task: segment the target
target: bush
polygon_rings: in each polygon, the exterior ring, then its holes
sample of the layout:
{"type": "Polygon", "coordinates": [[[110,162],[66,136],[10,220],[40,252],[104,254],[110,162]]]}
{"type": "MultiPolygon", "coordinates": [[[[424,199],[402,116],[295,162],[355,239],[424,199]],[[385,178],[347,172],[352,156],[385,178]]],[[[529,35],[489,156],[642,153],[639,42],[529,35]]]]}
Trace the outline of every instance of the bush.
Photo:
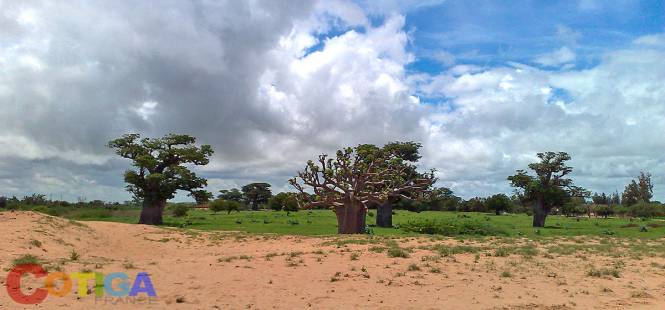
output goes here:
{"type": "Polygon", "coordinates": [[[186,205],[182,204],[178,204],[172,207],[172,213],[174,217],[182,217],[186,216],[189,210],[189,207],[186,205]]]}
{"type": "Polygon", "coordinates": [[[268,201],[268,205],[271,210],[278,211],[283,210],[289,212],[298,211],[298,206],[295,195],[294,193],[287,193],[283,192],[271,197],[268,201]]]}
{"type": "Polygon", "coordinates": [[[500,228],[493,226],[488,221],[480,221],[462,218],[454,220],[414,220],[401,225],[401,228],[406,231],[415,232],[426,234],[435,234],[447,236],[470,235],[482,236],[501,235],[507,235],[506,231],[500,228]]]}
{"type": "Polygon", "coordinates": [[[213,212],[215,213],[226,210],[225,207],[225,200],[221,199],[217,199],[210,202],[208,204],[208,209],[213,212]]]}
{"type": "Polygon", "coordinates": [[[658,204],[654,204],[641,201],[636,204],[630,207],[629,214],[634,217],[649,218],[663,215],[663,207],[658,204]]]}
{"type": "Polygon", "coordinates": [[[595,213],[599,216],[601,216],[605,218],[614,214],[614,210],[611,206],[605,205],[599,205],[595,207],[595,213]]]}

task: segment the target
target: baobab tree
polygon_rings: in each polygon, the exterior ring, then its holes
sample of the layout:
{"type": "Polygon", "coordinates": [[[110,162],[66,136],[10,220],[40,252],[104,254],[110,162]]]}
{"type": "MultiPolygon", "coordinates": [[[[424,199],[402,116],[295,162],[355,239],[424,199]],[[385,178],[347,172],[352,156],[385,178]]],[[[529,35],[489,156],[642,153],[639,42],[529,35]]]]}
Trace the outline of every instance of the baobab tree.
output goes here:
{"type": "Polygon", "coordinates": [[[290,184],[300,192],[300,204],[310,206],[323,206],[332,208],[336,215],[338,223],[338,233],[343,234],[363,233],[365,229],[365,220],[368,203],[383,204],[390,196],[403,196],[407,199],[406,193],[413,192],[428,187],[434,180],[433,172],[422,174],[420,178],[406,178],[406,169],[410,168],[397,159],[389,160],[390,156],[383,150],[371,145],[361,145],[355,148],[348,148],[337,151],[335,158],[330,158],[325,154],[319,156],[318,162],[308,161],[304,171],[299,172],[297,177],[290,180],[290,184]],[[313,198],[306,192],[306,188],[311,188],[314,194],[313,198]]]}
{"type": "Polygon", "coordinates": [[[415,164],[421,157],[419,151],[421,144],[412,141],[404,142],[395,141],[387,144],[380,148],[370,144],[359,145],[356,149],[360,155],[373,159],[381,159],[378,163],[386,167],[390,166],[391,170],[396,172],[389,175],[385,175],[381,183],[375,185],[374,191],[382,192],[384,187],[388,188],[387,194],[377,206],[376,226],[381,227],[392,227],[392,218],[393,206],[400,201],[411,201],[422,200],[429,192],[430,187],[436,180],[429,174],[424,174],[417,171],[415,164]]]}
{"type": "Polygon", "coordinates": [[[517,170],[516,174],[507,178],[511,183],[512,186],[520,190],[518,194],[523,195],[524,199],[534,203],[533,223],[533,227],[544,227],[546,217],[554,207],[563,206],[571,197],[584,190],[578,187],[573,186],[572,180],[566,177],[572,172],[572,167],[566,165],[566,161],[571,159],[570,155],[564,152],[547,152],[536,154],[541,161],[537,163],[532,163],[527,166],[535,172],[535,176],[528,175],[524,170],[517,170]]]}
{"type": "Polygon", "coordinates": [[[131,159],[136,170],[125,171],[124,180],[128,183],[127,188],[137,199],[142,200],[142,209],[139,224],[159,225],[163,223],[163,212],[167,200],[172,198],[177,190],[187,191],[198,201],[203,201],[212,195],[199,189],[207,185],[206,179],[199,177],[184,164],[205,165],[209,163],[209,158],[213,153],[212,147],[208,145],[195,146],[196,138],[186,135],[169,134],[161,138],[141,138],[139,134],[126,134],[121,137],[109,142],[108,146],[115,149],[117,154],[124,158],[131,159]]]}

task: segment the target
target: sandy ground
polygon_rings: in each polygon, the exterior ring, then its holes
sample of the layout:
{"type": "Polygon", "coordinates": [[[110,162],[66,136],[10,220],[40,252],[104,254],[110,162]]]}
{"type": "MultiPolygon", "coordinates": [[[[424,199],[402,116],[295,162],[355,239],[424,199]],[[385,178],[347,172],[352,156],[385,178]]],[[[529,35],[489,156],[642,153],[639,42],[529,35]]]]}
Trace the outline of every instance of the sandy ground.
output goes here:
{"type": "MultiPolygon", "coordinates": [[[[598,255],[537,255],[531,258],[513,254],[501,257],[485,253],[468,253],[440,256],[428,247],[438,244],[459,245],[460,241],[451,239],[435,240],[428,237],[393,239],[400,247],[411,250],[408,258],[389,257],[385,251],[378,252],[388,240],[372,238],[369,244],[355,244],[356,237],[311,237],[252,235],[238,233],[198,232],[105,222],[75,222],[31,212],[2,212],[0,216],[0,264],[3,268],[1,282],[0,309],[19,309],[24,308],[10,299],[5,288],[6,272],[11,268],[13,259],[25,254],[38,256],[50,270],[61,269],[67,273],[88,270],[105,273],[126,272],[132,279],[137,272],[148,272],[159,297],[150,300],[138,299],[97,298],[93,295],[79,296],[73,291],[65,297],[49,296],[42,304],[24,306],[28,309],[74,308],[79,309],[165,309],[299,309],[304,308],[325,309],[539,309],[665,309],[665,257],[619,258],[598,255]],[[616,265],[619,259],[621,266],[620,278],[608,275],[597,277],[588,276],[589,265],[604,266],[616,265]],[[75,261],[70,260],[72,250],[81,256],[75,261]]],[[[23,279],[25,293],[43,285],[43,280],[28,276],[23,279]]]]}

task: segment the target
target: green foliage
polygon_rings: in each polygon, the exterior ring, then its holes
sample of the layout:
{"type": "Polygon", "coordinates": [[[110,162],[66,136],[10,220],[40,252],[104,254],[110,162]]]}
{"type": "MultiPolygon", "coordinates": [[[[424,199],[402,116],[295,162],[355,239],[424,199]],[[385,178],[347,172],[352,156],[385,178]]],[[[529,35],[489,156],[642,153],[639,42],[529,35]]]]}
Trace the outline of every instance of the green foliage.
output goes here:
{"type": "Polygon", "coordinates": [[[400,228],[406,231],[415,232],[425,234],[435,234],[447,236],[470,235],[482,236],[501,235],[506,235],[506,232],[501,228],[492,226],[489,222],[484,221],[464,219],[452,220],[440,220],[422,219],[420,220],[414,220],[400,225],[400,228]]]}
{"type": "MultiPolygon", "coordinates": [[[[131,159],[136,170],[128,170],[125,174],[125,180],[128,184],[127,189],[137,198],[141,199],[151,207],[158,205],[173,197],[177,190],[187,191],[199,201],[209,198],[211,194],[204,191],[199,190],[207,185],[207,180],[199,177],[186,166],[186,164],[205,165],[209,163],[209,158],[213,153],[212,147],[208,145],[195,146],[196,138],[186,135],[169,134],[161,138],[141,138],[139,134],[126,134],[108,143],[108,147],[115,149],[116,154],[124,158],[131,159]]],[[[147,223],[151,224],[162,224],[160,223],[147,223]]]]}
{"type": "Polygon", "coordinates": [[[606,218],[613,215],[615,212],[615,208],[609,205],[595,205],[594,208],[595,213],[599,216],[606,218]]]}
{"type": "Polygon", "coordinates": [[[295,193],[287,193],[283,192],[279,193],[268,200],[268,205],[271,210],[278,211],[282,210],[290,212],[298,211],[298,205],[297,198],[295,193]]]}
{"type": "Polygon", "coordinates": [[[188,213],[190,209],[187,205],[181,204],[175,204],[171,209],[171,211],[174,217],[185,217],[188,213]]]}
{"type": "Polygon", "coordinates": [[[229,214],[233,211],[239,212],[243,208],[243,204],[239,202],[232,200],[217,199],[208,204],[210,210],[216,213],[222,211],[226,211],[228,215],[229,214]]]}
{"type": "Polygon", "coordinates": [[[627,206],[631,206],[640,202],[641,201],[649,203],[653,195],[653,186],[650,173],[641,172],[637,180],[632,180],[626,187],[623,193],[621,198],[622,204],[627,206]]]}
{"type": "Polygon", "coordinates": [[[645,218],[650,218],[658,216],[662,216],[665,215],[665,211],[662,205],[654,203],[650,203],[643,201],[638,201],[637,203],[629,207],[629,214],[634,217],[645,218]]]}
{"type": "Polygon", "coordinates": [[[189,196],[193,197],[198,205],[200,205],[204,204],[208,202],[213,198],[213,194],[212,193],[205,190],[192,190],[189,195],[189,196]]]}
{"type": "Polygon", "coordinates": [[[397,246],[393,246],[393,247],[388,248],[387,255],[392,258],[407,258],[409,257],[409,253],[405,250],[397,246]]]}
{"type": "Polygon", "coordinates": [[[242,187],[242,192],[245,199],[247,203],[248,203],[252,210],[258,210],[260,205],[266,204],[272,196],[271,190],[270,189],[271,185],[267,183],[251,183],[242,187]]]}
{"type": "Polygon", "coordinates": [[[509,197],[504,194],[497,194],[488,198],[485,203],[488,208],[493,211],[498,215],[502,212],[507,211],[512,208],[512,203],[509,197]]]}
{"type": "Polygon", "coordinates": [[[443,187],[435,188],[425,197],[422,203],[423,207],[422,208],[423,210],[438,211],[458,211],[459,207],[463,200],[459,197],[454,195],[453,191],[451,189],[443,187]]]}
{"type": "Polygon", "coordinates": [[[13,260],[12,261],[12,266],[24,265],[31,264],[40,264],[40,259],[35,256],[30,254],[26,254],[19,257],[13,260]]]}
{"type": "Polygon", "coordinates": [[[571,159],[570,155],[564,152],[547,152],[543,153],[536,153],[541,162],[532,163],[527,166],[534,172],[535,176],[529,175],[523,170],[517,170],[516,174],[507,178],[510,182],[512,186],[520,190],[520,195],[527,201],[535,202],[534,226],[544,226],[545,216],[547,216],[554,207],[562,206],[568,202],[571,197],[583,197],[591,194],[581,188],[573,186],[572,180],[566,177],[573,171],[572,167],[567,166],[566,162],[571,159]]]}
{"type": "Polygon", "coordinates": [[[219,190],[220,194],[218,196],[219,199],[228,200],[234,201],[242,203],[244,199],[244,197],[242,192],[236,188],[233,188],[229,190],[219,190]]]}
{"type": "Polygon", "coordinates": [[[225,206],[224,202],[226,202],[222,199],[217,199],[208,203],[208,209],[213,212],[216,213],[225,210],[225,206]]]}

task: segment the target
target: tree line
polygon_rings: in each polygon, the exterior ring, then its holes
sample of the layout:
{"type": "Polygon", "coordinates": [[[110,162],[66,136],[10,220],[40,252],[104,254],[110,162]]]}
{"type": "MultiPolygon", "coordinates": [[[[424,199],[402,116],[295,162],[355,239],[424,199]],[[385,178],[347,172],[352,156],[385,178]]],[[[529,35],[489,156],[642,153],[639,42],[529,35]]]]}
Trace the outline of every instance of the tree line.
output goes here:
{"type": "MultiPolygon", "coordinates": [[[[518,170],[506,179],[515,190],[513,195],[498,194],[487,197],[476,197],[466,200],[455,195],[451,189],[433,186],[437,180],[434,169],[419,171],[416,165],[421,158],[419,151],[422,145],[415,142],[392,142],[382,146],[364,144],[339,150],[332,156],[321,154],[317,160],[310,160],[289,182],[295,191],[272,194],[269,183],[251,183],[239,188],[220,190],[217,197],[205,190],[208,181],[192,171],[190,166],[207,165],[214,151],[210,145],[196,145],[196,138],[186,135],[169,134],[161,138],[143,138],[136,134],[126,134],[107,143],[118,155],[132,161],[133,169],[126,170],[124,177],[128,190],[141,206],[140,224],[159,225],[163,223],[163,215],[167,200],[172,199],[177,191],[186,191],[199,204],[206,204],[212,212],[266,209],[292,211],[307,208],[323,208],[333,210],[337,217],[339,233],[364,233],[368,209],[377,209],[376,224],[380,227],[391,227],[393,209],[405,209],[416,212],[425,211],[493,212],[498,215],[505,212],[532,214],[534,227],[543,227],[549,214],[576,216],[584,214],[607,217],[611,215],[648,216],[660,215],[662,207],[659,203],[652,203],[653,187],[650,173],[643,172],[628,184],[621,195],[617,192],[611,194],[594,193],[574,184],[570,176],[573,170],[567,163],[571,158],[566,152],[546,152],[537,154],[539,161],[528,165],[528,170],[518,170]]],[[[24,198],[24,203],[45,203],[45,196],[34,195],[24,198]]],[[[17,203],[17,199],[0,197],[0,209],[9,203],[17,203]]]]}

